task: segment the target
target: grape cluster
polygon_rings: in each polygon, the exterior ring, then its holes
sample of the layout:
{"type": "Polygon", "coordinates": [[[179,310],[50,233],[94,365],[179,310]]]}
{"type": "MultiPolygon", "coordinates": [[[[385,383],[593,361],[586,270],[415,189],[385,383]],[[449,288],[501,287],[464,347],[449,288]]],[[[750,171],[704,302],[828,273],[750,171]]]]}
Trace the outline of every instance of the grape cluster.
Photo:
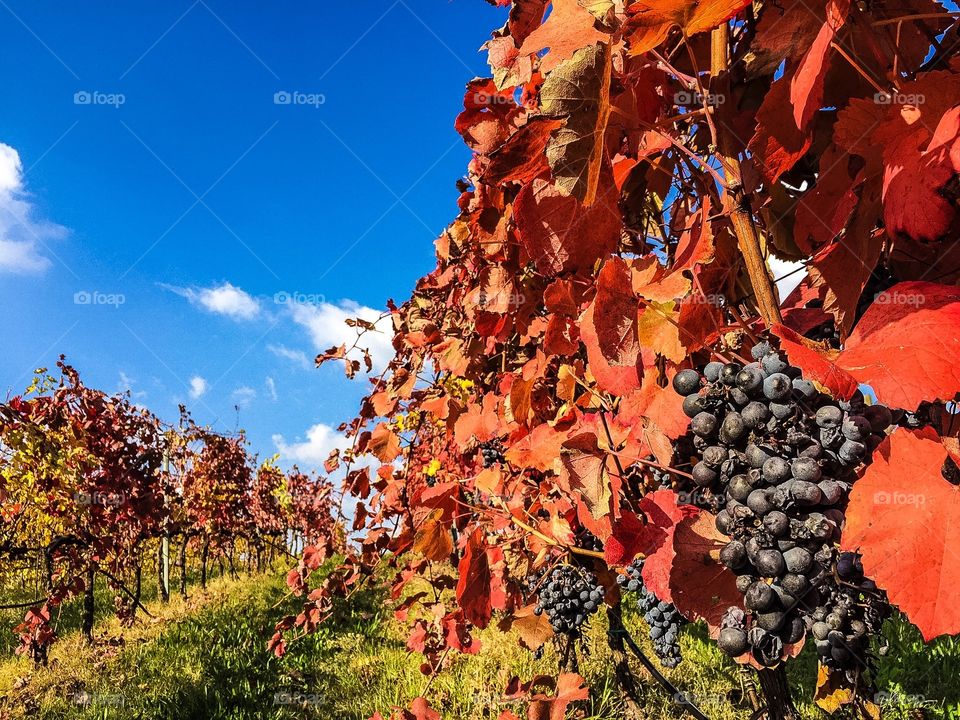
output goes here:
{"type": "Polygon", "coordinates": [[[574,540],[577,547],[582,549],[600,552],[604,550],[602,541],[587,529],[581,526],[574,533],[574,540]]]}
{"type": "Polygon", "coordinates": [[[824,595],[822,604],[811,613],[811,630],[820,661],[827,666],[845,670],[865,665],[870,635],[879,635],[884,621],[890,616],[891,610],[884,593],[878,589],[872,580],[865,578],[861,561],[857,554],[846,552],[839,555],[836,565],[836,576],[840,582],[831,586],[824,595]]]}
{"type": "Polygon", "coordinates": [[[505,458],[503,454],[504,450],[503,445],[498,437],[480,444],[483,466],[487,468],[495,464],[503,462],[505,458]]]}
{"type": "Polygon", "coordinates": [[[594,575],[589,571],[566,564],[561,564],[552,568],[546,575],[533,576],[528,579],[528,586],[539,594],[535,610],[536,615],[546,614],[554,631],[559,634],[566,634],[577,638],[580,634],[581,628],[591,615],[599,608],[604,596],[604,588],[598,584],[594,575]]]}
{"type": "Polygon", "coordinates": [[[721,562],[738,575],[737,584],[749,613],[738,624],[733,616],[719,639],[722,650],[736,656],[750,649],[759,662],[771,666],[781,659],[785,645],[798,642],[813,625],[812,612],[830,601],[837,558],[836,544],[844,518],[843,510],[856,471],[878,445],[892,420],[891,411],[880,405],[866,405],[861,394],[846,402],[839,402],[819,390],[765,342],[752,348],[753,362],[747,364],[711,362],[700,370],[683,370],[674,377],[673,388],[684,397],[683,410],[689,417],[699,459],[692,468],[693,483],[723,497],[723,509],[717,514],[716,527],[730,539],[719,555],[721,562]]]}
{"type": "Polygon", "coordinates": [[[643,565],[643,559],[636,559],[625,570],[626,574],[617,576],[618,584],[626,591],[638,593],[638,606],[649,628],[649,635],[661,664],[669,668],[675,668],[682,659],[679,641],[679,634],[682,626],[686,621],[673,604],[658,599],[654,593],[645,587],[641,574],[643,565]]]}

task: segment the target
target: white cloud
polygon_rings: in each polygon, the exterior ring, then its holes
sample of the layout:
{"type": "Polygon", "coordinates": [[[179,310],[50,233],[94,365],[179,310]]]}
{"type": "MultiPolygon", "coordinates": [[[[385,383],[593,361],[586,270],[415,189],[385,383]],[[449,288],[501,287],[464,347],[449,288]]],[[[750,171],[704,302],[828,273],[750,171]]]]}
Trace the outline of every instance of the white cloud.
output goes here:
{"type": "Polygon", "coordinates": [[[287,443],[283,435],[277,434],[272,436],[273,443],[282,457],[290,463],[298,463],[307,467],[314,466],[321,467],[335,447],[344,450],[351,446],[349,439],[325,423],[317,423],[309,428],[306,433],[306,439],[300,442],[287,443]]]}
{"type": "MultiPolygon", "coordinates": [[[[351,300],[344,300],[337,304],[326,303],[310,304],[294,304],[290,306],[293,320],[308,330],[315,349],[320,352],[345,343],[349,349],[356,338],[357,330],[346,325],[345,320],[357,317],[376,323],[377,331],[366,332],[359,342],[359,347],[365,347],[370,351],[375,367],[382,368],[394,355],[392,341],[393,331],[390,316],[380,319],[381,312],[361,305],[351,300]]],[[[359,358],[359,353],[354,353],[353,358],[359,358]]]]}
{"type": "MultiPolygon", "coordinates": [[[[118,387],[117,391],[120,393],[129,393],[131,398],[135,400],[145,398],[149,394],[145,390],[138,391],[134,390],[134,387],[136,380],[127,375],[122,369],[119,374],[118,387]]],[[[2,182],[2,178],[0,178],[0,182],[2,182]]]]}
{"type": "Polygon", "coordinates": [[[210,312],[227,316],[234,319],[249,320],[259,315],[261,308],[258,300],[240,288],[235,286],[228,282],[224,282],[220,285],[207,288],[183,288],[162,284],[161,286],[186,298],[194,304],[203,308],[210,312]]]}
{"type": "Polygon", "coordinates": [[[200,376],[194,376],[189,381],[190,388],[189,392],[190,398],[196,400],[203,396],[209,388],[207,380],[200,376]]]}
{"type": "Polygon", "coordinates": [[[0,272],[21,273],[25,274],[44,272],[52,263],[43,253],[40,247],[47,242],[64,238],[67,234],[67,229],[59,225],[36,217],[36,209],[30,201],[24,187],[21,160],[17,151],[9,145],[0,143],[0,272]]]}
{"type": "Polygon", "coordinates": [[[253,388],[246,386],[241,386],[234,390],[231,396],[236,406],[246,408],[256,398],[257,392],[253,388]]]}
{"type": "Polygon", "coordinates": [[[265,382],[266,387],[271,400],[276,401],[278,400],[278,395],[275,382],[272,377],[267,376],[265,382]]]}
{"type": "Polygon", "coordinates": [[[279,357],[288,360],[305,368],[310,368],[312,363],[304,351],[292,349],[282,345],[267,344],[267,350],[279,357]]]}

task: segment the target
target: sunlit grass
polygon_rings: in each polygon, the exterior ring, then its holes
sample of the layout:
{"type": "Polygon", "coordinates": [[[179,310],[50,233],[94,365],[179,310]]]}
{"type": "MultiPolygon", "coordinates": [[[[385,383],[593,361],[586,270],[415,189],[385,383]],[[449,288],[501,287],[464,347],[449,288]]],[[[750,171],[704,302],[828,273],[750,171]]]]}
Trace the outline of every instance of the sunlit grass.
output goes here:
{"type": "MultiPolygon", "coordinates": [[[[406,707],[421,693],[449,720],[495,719],[505,708],[525,717],[523,706],[503,696],[511,676],[524,680],[556,670],[557,654],[549,644],[540,660],[520,647],[514,634],[501,632],[494,625],[478,633],[483,649],[475,657],[450,653],[444,671],[431,681],[419,671],[423,658],[406,650],[404,629],[392,618],[382,589],[373,589],[337,606],[336,616],[313,635],[294,645],[282,660],[265,650],[275,619],[294,609],[280,573],[214,581],[205,594],[194,590],[189,602],[174,598],[166,608],[150,602],[150,610],[162,618],[125,629],[106,617],[96,627],[100,639],[124,634],[123,645],[88,648],[74,631],[53,647],[51,668],[34,670],[26,661],[13,659],[0,663],[0,694],[9,717],[68,718],[142,718],[147,719],[212,718],[311,718],[365,720],[378,710],[386,716],[394,706],[406,707]]],[[[892,647],[880,666],[880,676],[892,694],[887,705],[887,717],[916,717],[916,705],[923,702],[928,717],[957,718],[958,642],[944,639],[925,649],[911,627],[891,622],[892,647]]],[[[746,720],[752,714],[742,689],[746,676],[709,641],[701,627],[688,627],[681,640],[685,663],[663,673],[713,720],[746,720]]],[[[613,677],[603,613],[591,622],[578,665],[592,690],[590,699],[579,705],[580,716],[593,720],[623,719],[624,711],[613,677]]],[[[641,707],[647,718],[684,718],[682,707],[635,663],[641,707]]],[[[816,663],[808,649],[790,670],[803,718],[825,717],[811,702],[816,663]]],[[[637,613],[627,612],[625,624],[651,658],[653,653],[637,613]]]]}

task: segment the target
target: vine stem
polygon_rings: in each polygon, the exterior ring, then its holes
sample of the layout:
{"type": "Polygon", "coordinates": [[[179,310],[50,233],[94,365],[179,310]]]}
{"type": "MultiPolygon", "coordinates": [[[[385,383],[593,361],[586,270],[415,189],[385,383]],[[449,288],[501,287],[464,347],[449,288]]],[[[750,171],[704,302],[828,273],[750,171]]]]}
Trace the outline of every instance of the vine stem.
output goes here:
{"type": "Polygon", "coordinates": [[[767,703],[767,720],[796,720],[799,716],[793,704],[785,670],[785,666],[781,664],[775,668],[768,668],[758,672],[758,678],[767,703]]]}
{"type": "Polygon", "coordinates": [[[501,498],[495,496],[494,501],[508,516],[514,524],[548,544],[557,547],[561,547],[574,554],[598,558],[602,559],[605,557],[603,553],[565,544],[541,532],[532,526],[516,517],[508,508],[501,498]]]}
{"type": "MultiPolygon", "coordinates": [[[[726,180],[723,196],[725,209],[729,215],[763,319],[768,327],[780,323],[782,319],[776,295],[761,249],[759,234],[749,207],[749,198],[743,187],[741,167],[737,153],[730,147],[729,132],[718,129],[718,146],[716,151],[723,167],[726,180]]],[[[711,75],[715,77],[727,72],[729,64],[729,28],[726,22],[713,30],[711,37],[711,75]]]]}
{"type": "Polygon", "coordinates": [[[687,694],[682,692],[668,679],[658,669],[641,650],[623,624],[619,611],[612,609],[607,611],[611,624],[609,633],[621,637],[646,670],[654,677],[659,684],[671,694],[671,698],[677,703],[682,706],[697,720],[710,720],[688,697],[687,694]]]}
{"type": "Polygon", "coordinates": [[[905,15],[872,22],[873,26],[880,26],[898,23],[905,21],[929,19],[941,19],[945,17],[955,17],[960,16],[960,12],[954,11],[946,11],[938,13],[924,13],[905,15]]]}

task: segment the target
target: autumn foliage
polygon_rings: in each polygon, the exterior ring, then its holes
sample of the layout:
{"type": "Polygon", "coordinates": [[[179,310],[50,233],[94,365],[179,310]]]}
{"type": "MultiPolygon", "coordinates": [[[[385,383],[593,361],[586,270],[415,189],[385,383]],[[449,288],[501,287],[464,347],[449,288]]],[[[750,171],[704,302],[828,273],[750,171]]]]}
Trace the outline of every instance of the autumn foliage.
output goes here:
{"type": "MultiPolygon", "coordinates": [[[[410,649],[424,653],[424,672],[439,672],[447,651],[478,652],[474,631],[495,620],[517,626],[533,649],[544,641],[543,624],[532,620],[526,575],[561,561],[587,568],[606,583],[609,612],[618,611],[617,573],[637,555],[645,556],[644,581],[691,620],[705,620],[714,632],[725,609],[739,601],[732,574],[716,561],[719,544],[711,513],[683,499],[689,468],[675,450],[689,423],[668,383],[681,368],[744,358],[755,341],[767,339],[823,390],[845,401],[862,389],[894,410],[897,424],[861,469],[849,503],[841,546],[861,553],[866,573],[927,637],[960,632],[960,583],[956,583],[958,430],[951,405],[960,390],[960,260],[955,249],[960,238],[960,62],[955,15],[932,0],[856,3],[840,0],[806,2],[514,0],[507,23],[486,44],[492,77],[470,81],[455,125],[473,154],[457,203],[460,212],[436,243],[437,264],[402,305],[390,304],[396,357],[373,385],[356,419],[345,426],[355,445],[340,461],[348,464],[346,486],[357,502],[355,551],[321,587],[308,591],[309,562],[290,581],[309,596],[306,613],[281,625],[280,632],[311,626],[337,593],[350,592],[377,568],[391,567],[398,616],[411,621],[410,649]],[[797,288],[781,298],[770,261],[796,261],[797,288]],[[404,589],[414,577],[429,577],[438,593],[410,595],[404,589]],[[675,487],[655,491],[654,470],[668,473],[675,487]]],[[[553,701],[531,690],[530,717],[561,717],[575,683],[568,674],[558,678],[553,701]]],[[[435,717],[421,700],[395,717],[435,717]]]]}
{"type": "Polygon", "coordinates": [[[332,485],[314,476],[278,470],[271,458],[259,463],[248,451],[244,435],[226,436],[197,425],[185,414],[178,426],[167,426],[145,409],[134,404],[128,394],[111,395],[85,385],[76,370],[61,360],[59,378],[40,370],[26,392],[0,405],[0,555],[10,576],[23,581],[32,569],[40,568],[40,598],[11,606],[26,609],[23,622],[16,628],[21,643],[18,651],[44,664],[64,603],[81,595],[84,599],[82,631],[92,641],[95,580],[102,576],[116,593],[115,610],[123,621],[130,623],[139,609],[145,567],[154,578],[162,541],[168,548],[168,577],[179,574],[180,592],[186,594],[188,557],[198,559],[204,583],[209,562],[227,562],[232,573],[238,565],[261,569],[269,556],[288,554],[288,542],[295,536],[334,552],[342,535],[333,519],[332,485]]]}

